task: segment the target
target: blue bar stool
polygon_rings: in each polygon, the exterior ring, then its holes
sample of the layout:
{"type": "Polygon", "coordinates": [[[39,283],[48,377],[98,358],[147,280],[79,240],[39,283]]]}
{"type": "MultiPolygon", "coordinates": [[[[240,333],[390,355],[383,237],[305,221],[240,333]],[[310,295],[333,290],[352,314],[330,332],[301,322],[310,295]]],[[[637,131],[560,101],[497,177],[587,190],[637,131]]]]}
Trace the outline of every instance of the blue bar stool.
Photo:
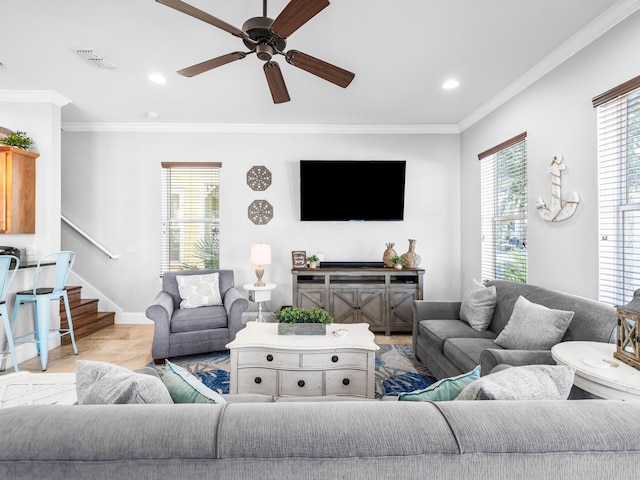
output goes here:
{"type": "Polygon", "coordinates": [[[13,322],[15,327],[20,304],[33,303],[35,310],[35,330],[14,338],[16,339],[35,334],[34,342],[36,343],[41,360],[42,370],[46,370],[48,358],[48,342],[50,333],[50,302],[63,299],[68,323],[68,329],[56,331],[57,336],[69,334],[72,342],[74,354],[78,355],[67,293],[65,288],[68,277],[75,259],[75,253],[70,251],[60,251],[41,258],[37,264],[33,290],[17,292],[14,305],[13,322]],[[52,262],[55,257],[55,278],[53,287],[42,288],[38,286],[38,281],[41,271],[47,264],[52,262]]]}
{"type": "Polygon", "coordinates": [[[0,366],[0,371],[6,370],[6,361],[9,355],[11,356],[15,373],[19,371],[11,325],[9,319],[8,310],[6,304],[6,298],[7,292],[14,278],[20,264],[20,260],[16,257],[11,255],[2,255],[0,258],[0,314],[2,318],[5,332],[5,351],[0,352],[0,356],[2,356],[2,362],[0,366]],[[7,344],[10,350],[6,350],[7,344]]]}

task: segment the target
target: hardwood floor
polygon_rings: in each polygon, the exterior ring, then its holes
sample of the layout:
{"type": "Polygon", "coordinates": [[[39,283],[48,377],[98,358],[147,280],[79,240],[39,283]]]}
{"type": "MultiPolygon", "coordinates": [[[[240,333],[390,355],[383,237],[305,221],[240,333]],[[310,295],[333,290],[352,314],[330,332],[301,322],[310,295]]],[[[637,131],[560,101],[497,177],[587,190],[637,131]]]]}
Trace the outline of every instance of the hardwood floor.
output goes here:
{"type": "MultiPolygon", "coordinates": [[[[79,353],[74,355],[71,345],[63,345],[49,351],[49,358],[46,372],[50,373],[75,372],[77,360],[92,360],[113,363],[129,369],[139,368],[151,362],[151,346],[153,337],[154,325],[112,325],[76,341],[79,353]]],[[[376,334],[375,339],[376,344],[411,344],[411,334],[399,334],[388,336],[376,334]]],[[[42,372],[39,357],[35,357],[19,364],[21,370],[37,373],[42,372]]],[[[4,373],[14,373],[12,367],[4,373]]]]}

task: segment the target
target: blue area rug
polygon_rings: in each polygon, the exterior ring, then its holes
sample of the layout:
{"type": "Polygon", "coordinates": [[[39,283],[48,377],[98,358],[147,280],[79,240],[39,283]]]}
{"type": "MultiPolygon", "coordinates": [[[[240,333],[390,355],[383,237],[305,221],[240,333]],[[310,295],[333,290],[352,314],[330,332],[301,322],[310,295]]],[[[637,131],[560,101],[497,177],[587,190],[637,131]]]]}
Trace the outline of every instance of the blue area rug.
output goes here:
{"type": "MultiPolygon", "coordinates": [[[[396,395],[402,392],[409,392],[425,388],[437,380],[430,375],[422,363],[415,359],[411,345],[393,345],[380,345],[380,350],[376,353],[375,364],[375,397],[379,398],[386,395],[396,395]]],[[[174,363],[181,366],[201,379],[203,383],[212,389],[222,394],[229,392],[230,355],[228,351],[177,357],[169,359],[174,363]]],[[[151,365],[162,371],[163,366],[151,365]]]]}

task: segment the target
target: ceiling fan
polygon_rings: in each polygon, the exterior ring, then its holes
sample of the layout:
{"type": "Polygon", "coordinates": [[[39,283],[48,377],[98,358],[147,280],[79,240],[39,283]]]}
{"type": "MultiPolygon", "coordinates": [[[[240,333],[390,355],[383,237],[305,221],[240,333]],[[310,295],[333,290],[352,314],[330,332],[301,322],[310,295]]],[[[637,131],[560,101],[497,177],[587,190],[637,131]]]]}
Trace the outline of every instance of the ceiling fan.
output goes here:
{"type": "Polygon", "coordinates": [[[283,55],[288,63],[344,88],[350,84],[355,74],[299,51],[295,50],[285,51],[288,37],[330,4],[329,0],[291,0],[275,20],[267,17],[267,0],[263,0],[263,16],[250,18],[244,23],[241,30],[199,9],[180,0],[155,0],[160,3],[212,25],[240,38],[249,51],[245,52],[239,51],[226,54],[180,70],[176,72],[187,77],[191,77],[240,59],[244,59],[247,55],[255,53],[259,59],[265,62],[263,66],[266,78],[274,103],[283,103],[291,100],[278,63],[271,59],[276,55],[283,55]]]}

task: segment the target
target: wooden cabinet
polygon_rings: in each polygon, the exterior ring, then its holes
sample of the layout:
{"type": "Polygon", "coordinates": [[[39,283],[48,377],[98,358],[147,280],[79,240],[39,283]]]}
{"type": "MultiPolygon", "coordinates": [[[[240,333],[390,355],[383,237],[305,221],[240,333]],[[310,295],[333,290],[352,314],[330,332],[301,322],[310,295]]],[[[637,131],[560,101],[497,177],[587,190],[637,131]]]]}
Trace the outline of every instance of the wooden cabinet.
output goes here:
{"type": "Polygon", "coordinates": [[[36,212],[36,159],[40,156],[35,153],[7,146],[0,146],[0,233],[9,233],[13,234],[22,233],[30,234],[35,233],[36,212]]]}
{"type": "Polygon", "coordinates": [[[399,270],[381,267],[323,267],[315,269],[291,269],[294,307],[316,308],[325,308],[337,323],[368,323],[372,332],[383,332],[388,336],[393,332],[411,332],[413,324],[412,319],[412,301],[423,298],[423,269],[405,269],[399,270]]]}

